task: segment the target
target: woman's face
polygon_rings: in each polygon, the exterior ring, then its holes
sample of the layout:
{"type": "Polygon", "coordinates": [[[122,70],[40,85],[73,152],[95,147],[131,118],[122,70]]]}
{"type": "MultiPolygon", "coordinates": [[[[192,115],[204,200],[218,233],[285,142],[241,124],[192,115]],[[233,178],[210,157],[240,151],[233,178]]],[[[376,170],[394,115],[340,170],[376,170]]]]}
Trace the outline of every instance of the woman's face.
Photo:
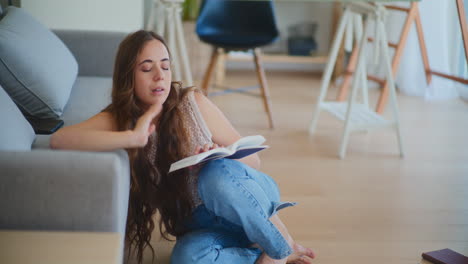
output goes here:
{"type": "Polygon", "coordinates": [[[172,75],[170,67],[169,54],[163,43],[155,39],[145,43],[142,50],[138,55],[136,61],[136,66],[134,70],[135,82],[135,92],[140,101],[144,103],[147,106],[155,104],[163,104],[167,98],[169,94],[171,86],[172,75]]]}

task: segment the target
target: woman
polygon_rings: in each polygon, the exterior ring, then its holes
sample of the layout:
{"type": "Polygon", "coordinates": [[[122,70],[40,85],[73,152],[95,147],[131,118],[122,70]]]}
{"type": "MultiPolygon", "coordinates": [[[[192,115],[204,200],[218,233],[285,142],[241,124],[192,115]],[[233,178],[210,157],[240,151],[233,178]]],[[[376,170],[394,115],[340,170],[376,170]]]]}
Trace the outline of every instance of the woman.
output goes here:
{"type": "Polygon", "coordinates": [[[174,236],[178,239],[171,258],[172,263],[307,263],[315,256],[311,250],[295,243],[275,212],[292,204],[279,202],[279,193],[276,185],[270,177],[258,171],[261,162],[256,154],[237,160],[216,160],[200,166],[168,173],[170,164],[182,158],[224,145],[230,145],[241,137],[218,108],[194,88],[181,89],[180,83],[172,82],[170,54],[162,38],[152,32],[140,30],[126,37],[119,46],[115,63],[113,79],[112,103],[100,113],[81,123],[63,128],[51,137],[51,148],[102,151],[125,148],[129,155],[131,170],[130,198],[126,234],[127,248],[136,250],[138,262],[142,263],[143,251],[149,245],[154,257],[154,251],[150,244],[151,234],[154,229],[153,217],[157,211],[160,215],[159,226],[163,237],[174,236]]]}

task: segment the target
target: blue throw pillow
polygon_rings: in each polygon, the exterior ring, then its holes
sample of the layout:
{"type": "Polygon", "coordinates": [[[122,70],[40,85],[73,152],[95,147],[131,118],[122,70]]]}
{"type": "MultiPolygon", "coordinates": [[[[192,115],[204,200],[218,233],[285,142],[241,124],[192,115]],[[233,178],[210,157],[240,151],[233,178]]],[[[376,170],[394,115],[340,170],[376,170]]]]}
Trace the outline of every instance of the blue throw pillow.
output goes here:
{"type": "Polygon", "coordinates": [[[0,84],[24,113],[39,118],[57,118],[61,115],[69,97],[78,72],[78,65],[73,55],[60,39],[47,28],[21,8],[8,7],[0,22],[0,84]]]}

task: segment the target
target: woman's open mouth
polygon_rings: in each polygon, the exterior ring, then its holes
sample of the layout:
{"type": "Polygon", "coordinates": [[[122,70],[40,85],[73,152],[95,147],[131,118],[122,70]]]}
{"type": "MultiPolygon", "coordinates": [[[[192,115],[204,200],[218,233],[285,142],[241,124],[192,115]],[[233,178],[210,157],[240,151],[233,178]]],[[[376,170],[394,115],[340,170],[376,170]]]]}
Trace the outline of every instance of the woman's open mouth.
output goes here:
{"type": "Polygon", "coordinates": [[[153,95],[158,95],[163,94],[165,89],[160,87],[159,87],[152,89],[151,92],[153,95]]]}

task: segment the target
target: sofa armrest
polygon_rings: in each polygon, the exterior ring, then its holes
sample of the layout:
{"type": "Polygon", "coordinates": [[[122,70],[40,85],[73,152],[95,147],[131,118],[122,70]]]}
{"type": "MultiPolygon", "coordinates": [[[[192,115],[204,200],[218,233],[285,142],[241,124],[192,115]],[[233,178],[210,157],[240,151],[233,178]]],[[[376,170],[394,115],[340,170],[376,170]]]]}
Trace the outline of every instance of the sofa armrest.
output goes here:
{"type": "Polygon", "coordinates": [[[79,66],[79,76],[103,76],[107,77],[112,76],[115,58],[118,47],[120,43],[128,33],[118,32],[96,31],[70,30],[54,30],[54,32],[64,43],[75,57],[79,66]]]}
{"type": "Polygon", "coordinates": [[[112,152],[86,152],[47,150],[43,149],[26,152],[0,152],[0,229],[28,230],[83,231],[118,232],[124,235],[127,216],[127,211],[129,195],[129,165],[127,153],[123,150],[112,152]]]}

